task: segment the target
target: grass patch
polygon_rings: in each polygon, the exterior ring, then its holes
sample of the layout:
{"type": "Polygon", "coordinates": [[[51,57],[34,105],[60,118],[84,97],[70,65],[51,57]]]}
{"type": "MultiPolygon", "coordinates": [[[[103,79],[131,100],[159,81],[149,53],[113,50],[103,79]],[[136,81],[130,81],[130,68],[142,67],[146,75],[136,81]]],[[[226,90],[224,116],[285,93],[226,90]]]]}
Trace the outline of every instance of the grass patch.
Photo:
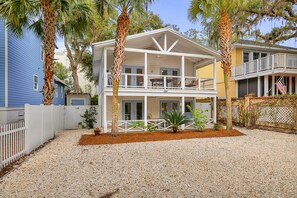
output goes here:
{"type": "Polygon", "coordinates": [[[245,135],[237,130],[224,130],[216,131],[212,129],[207,129],[202,132],[192,131],[191,130],[179,131],[177,133],[173,133],[168,131],[148,132],[123,133],[119,133],[117,137],[112,137],[110,133],[102,134],[98,136],[92,135],[82,135],[78,145],[90,145],[113,144],[130,143],[137,142],[151,142],[155,141],[178,140],[186,139],[203,138],[212,138],[225,137],[240,136],[245,135]]]}

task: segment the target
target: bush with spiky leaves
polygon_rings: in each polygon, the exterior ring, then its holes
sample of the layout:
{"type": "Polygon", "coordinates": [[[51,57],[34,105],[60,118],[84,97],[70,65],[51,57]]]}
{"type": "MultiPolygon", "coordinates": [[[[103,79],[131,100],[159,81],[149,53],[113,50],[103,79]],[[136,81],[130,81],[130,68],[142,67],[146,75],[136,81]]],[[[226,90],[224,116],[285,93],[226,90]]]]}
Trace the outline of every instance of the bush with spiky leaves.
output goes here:
{"type": "Polygon", "coordinates": [[[177,132],[177,131],[179,127],[180,126],[189,122],[190,121],[185,115],[180,112],[176,111],[171,111],[173,112],[165,112],[163,116],[163,118],[170,126],[171,124],[171,127],[174,133],[177,132]]]}

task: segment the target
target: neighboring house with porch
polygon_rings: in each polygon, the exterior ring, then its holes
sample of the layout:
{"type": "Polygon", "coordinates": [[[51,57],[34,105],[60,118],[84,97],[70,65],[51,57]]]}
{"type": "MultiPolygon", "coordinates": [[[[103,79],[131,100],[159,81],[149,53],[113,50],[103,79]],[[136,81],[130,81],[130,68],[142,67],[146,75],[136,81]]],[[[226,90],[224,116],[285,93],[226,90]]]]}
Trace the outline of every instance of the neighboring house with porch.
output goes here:
{"type": "MultiPolygon", "coordinates": [[[[280,93],[275,84],[280,78],[284,77],[284,82],[288,94],[297,94],[297,48],[295,48],[277,45],[270,45],[265,43],[246,40],[240,40],[233,44],[232,55],[232,72],[231,91],[232,97],[243,97],[249,93],[253,93],[257,96],[270,96],[279,95],[280,93]]],[[[221,62],[218,62],[217,71],[217,82],[218,98],[225,98],[223,71],[221,67],[221,62]]],[[[202,76],[207,76],[212,73],[212,65],[197,70],[197,75],[202,76]]]]}
{"type": "MultiPolygon", "coordinates": [[[[203,46],[175,31],[168,28],[155,30],[133,35],[127,37],[127,44],[125,50],[125,58],[122,67],[122,77],[119,92],[119,107],[120,111],[119,120],[119,129],[125,131],[132,130],[130,123],[136,120],[140,120],[146,124],[152,124],[158,127],[158,129],[164,129],[165,125],[161,118],[163,113],[167,111],[178,110],[190,117],[192,116],[186,105],[190,105],[193,109],[195,106],[196,98],[209,98],[213,99],[213,119],[215,122],[216,106],[216,74],[215,72],[206,77],[202,78],[196,76],[196,69],[202,67],[211,63],[214,69],[216,66],[216,60],[220,58],[219,53],[212,49],[203,46]]],[[[98,80],[99,106],[99,125],[104,128],[104,131],[109,131],[111,127],[112,115],[112,87],[111,70],[114,58],[113,53],[115,40],[109,40],[92,44],[93,56],[93,70],[95,79],[98,80]]],[[[190,127],[190,124],[182,127],[185,128],[190,127]]]]}
{"type": "MultiPolygon", "coordinates": [[[[42,103],[43,95],[42,97],[43,77],[44,79],[43,68],[42,43],[33,32],[25,30],[23,37],[19,38],[15,37],[13,33],[6,28],[4,20],[0,20],[0,124],[18,121],[24,118],[24,105],[27,104],[37,105],[42,103]]],[[[63,105],[65,101],[64,87],[65,83],[56,77],[54,77],[53,81],[55,89],[53,104],[59,104],[63,105]]]]}

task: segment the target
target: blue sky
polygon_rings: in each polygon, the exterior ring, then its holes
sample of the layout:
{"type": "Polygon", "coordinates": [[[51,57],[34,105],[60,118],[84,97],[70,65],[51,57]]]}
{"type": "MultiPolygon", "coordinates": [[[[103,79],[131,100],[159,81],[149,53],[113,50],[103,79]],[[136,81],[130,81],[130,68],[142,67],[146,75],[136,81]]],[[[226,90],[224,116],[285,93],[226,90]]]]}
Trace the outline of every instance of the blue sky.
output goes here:
{"type": "MultiPolygon", "coordinates": [[[[159,16],[165,22],[163,23],[175,24],[179,27],[181,32],[184,32],[191,28],[194,28],[200,30],[203,28],[199,23],[194,24],[189,21],[187,15],[187,11],[190,4],[190,0],[158,0],[151,5],[150,5],[149,9],[159,16]]],[[[259,26],[262,32],[266,32],[270,31],[273,27],[282,25],[281,24],[281,23],[277,21],[269,21],[265,22],[262,22],[259,26]]],[[[282,43],[280,44],[293,47],[297,47],[297,44],[294,38],[290,40],[282,43]]],[[[64,49],[63,44],[63,43],[60,38],[57,42],[58,47],[59,45],[59,50],[64,49]]]]}
{"type": "MultiPolygon", "coordinates": [[[[166,23],[175,24],[179,26],[181,32],[184,32],[191,28],[194,28],[200,30],[203,28],[199,23],[194,24],[189,21],[187,15],[187,11],[190,4],[190,0],[158,0],[150,6],[150,10],[154,12],[155,14],[159,15],[162,20],[166,23]]],[[[262,32],[268,32],[274,27],[280,26],[282,22],[276,21],[265,21],[267,22],[262,22],[259,26],[262,32]]],[[[285,42],[281,43],[281,45],[284,45],[293,47],[297,47],[297,44],[294,38],[285,42]]]]}

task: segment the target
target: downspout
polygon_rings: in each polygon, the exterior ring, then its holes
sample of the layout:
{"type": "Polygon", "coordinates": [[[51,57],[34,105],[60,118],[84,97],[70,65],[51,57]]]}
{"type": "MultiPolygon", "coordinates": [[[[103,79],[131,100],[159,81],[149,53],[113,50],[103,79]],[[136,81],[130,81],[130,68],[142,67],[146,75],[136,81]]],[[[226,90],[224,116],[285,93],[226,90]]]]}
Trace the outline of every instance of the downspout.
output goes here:
{"type": "Polygon", "coordinates": [[[5,106],[7,109],[8,105],[8,31],[6,25],[6,20],[5,23],[5,106]]]}

